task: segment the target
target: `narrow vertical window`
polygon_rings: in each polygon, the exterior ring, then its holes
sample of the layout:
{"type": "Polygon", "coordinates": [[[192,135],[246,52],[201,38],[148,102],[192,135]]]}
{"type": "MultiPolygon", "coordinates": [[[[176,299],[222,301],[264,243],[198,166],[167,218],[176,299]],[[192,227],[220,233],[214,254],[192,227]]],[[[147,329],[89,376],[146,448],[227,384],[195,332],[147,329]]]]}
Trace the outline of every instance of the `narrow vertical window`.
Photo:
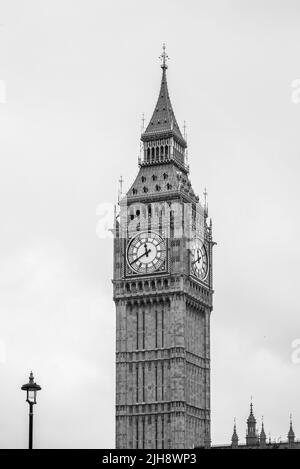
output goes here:
{"type": "Polygon", "coordinates": [[[139,424],[138,417],[136,417],[136,449],[140,448],[139,447],[139,424]]]}
{"type": "Polygon", "coordinates": [[[149,204],[148,207],[148,229],[151,230],[151,221],[152,211],[151,204],[149,204]]]}
{"type": "Polygon", "coordinates": [[[162,212],[160,212],[159,217],[159,233],[162,234],[162,212]]]}
{"type": "Polygon", "coordinates": [[[164,347],[164,312],[162,309],[161,314],[161,347],[164,347]]]}
{"type": "Polygon", "coordinates": [[[162,396],[162,400],[164,400],[164,362],[162,362],[161,376],[162,396]]]}
{"type": "Polygon", "coordinates": [[[137,311],[136,316],[136,347],[138,350],[139,346],[139,311],[137,311]]]}
{"type": "Polygon", "coordinates": [[[143,365],[142,372],[142,399],[144,403],[145,401],[145,369],[143,365]]]}
{"type": "Polygon", "coordinates": [[[145,449],[145,417],[143,417],[142,422],[142,449],[145,449]]]}
{"type": "Polygon", "coordinates": [[[143,311],[142,314],[142,348],[145,349],[145,311],[143,311]]]}
{"type": "Polygon", "coordinates": [[[157,364],[155,364],[155,401],[159,400],[158,399],[158,371],[157,364]]]}
{"type": "Polygon", "coordinates": [[[170,235],[172,239],[174,236],[174,212],[172,209],[170,212],[170,235]]]}
{"type": "Polygon", "coordinates": [[[157,415],[155,418],[155,448],[158,448],[158,424],[157,415]]]}
{"type": "Polygon", "coordinates": [[[155,311],[155,348],[159,347],[158,346],[158,313],[159,312],[155,311]]]}
{"type": "Polygon", "coordinates": [[[136,366],[136,402],[140,401],[139,400],[139,378],[138,367],[138,363],[136,366]]]}
{"type": "Polygon", "coordinates": [[[164,416],[163,414],[161,418],[162,419],[162,423],[161,438],[161,448],[164,449],[164,416]]]}

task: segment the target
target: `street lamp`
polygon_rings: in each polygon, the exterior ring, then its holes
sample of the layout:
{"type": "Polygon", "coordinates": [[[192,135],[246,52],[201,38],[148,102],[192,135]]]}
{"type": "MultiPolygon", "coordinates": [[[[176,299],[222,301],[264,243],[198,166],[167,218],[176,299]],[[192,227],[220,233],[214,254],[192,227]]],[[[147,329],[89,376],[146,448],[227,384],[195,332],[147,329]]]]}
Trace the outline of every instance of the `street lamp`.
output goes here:
{"type": "Polygon", "coordinates": [[[41,390],[41,387],[34,382],[34,379],[32,371],[31,371],[28,383],[23,385],[21,388],[22,390],[26,391],[27,395],[26,401],[28,402],[29,406],[29,449],[32,449],[33,437],[33,405],[37,403],[36,399],[37,391],[41,390]]]}

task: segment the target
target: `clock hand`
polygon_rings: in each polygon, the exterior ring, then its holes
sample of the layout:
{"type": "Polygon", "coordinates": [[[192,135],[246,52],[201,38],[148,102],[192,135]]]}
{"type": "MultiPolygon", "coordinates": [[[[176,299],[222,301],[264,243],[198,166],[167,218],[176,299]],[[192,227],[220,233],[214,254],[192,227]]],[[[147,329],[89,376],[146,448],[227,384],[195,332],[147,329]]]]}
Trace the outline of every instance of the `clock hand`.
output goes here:
{"type": "Polygon", "coordinates": [[[152,251],[151,250],[150,248],[147,252],[147,250],[141,255],[132,261],[130,264],[131,265],[136,262],[140,259],[146,255],[148,258],[148,254],[152,251]]]}
{"type": "Polygon", "coordinates": [[[147,243],[144,244],[146,257],[148,257],[148,253],[152,250],[149,250],[147,253],[147,243]]]}
{"type": "Polygon", "coordinates": [[[193,264],[197,262],[201,259],[201,256],[199,256],[197,260],[193,261],[192,265],[193,264]]]}

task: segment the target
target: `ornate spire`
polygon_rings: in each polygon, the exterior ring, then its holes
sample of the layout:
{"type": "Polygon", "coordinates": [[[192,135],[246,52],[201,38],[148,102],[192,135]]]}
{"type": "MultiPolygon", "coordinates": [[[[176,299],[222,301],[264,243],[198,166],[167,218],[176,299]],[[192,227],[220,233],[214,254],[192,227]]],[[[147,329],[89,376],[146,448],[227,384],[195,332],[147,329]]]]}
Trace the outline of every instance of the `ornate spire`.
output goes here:
{"type": "Polygon", "coordinates": [[[163,44],[163,51],[160,57],[159,57],[162,63],[161,66],[162,69],[166,69],[168,68],[167,63],[167,62],[169,59],[168,55],[166,53],[166,46],[164,42],[163,44]]]}
{"type": "Polygon", "coordinates": [[[250,414],[247,420],[247,423],[255,423],[256,425],[256,420],[253,413],[253,407],[252,398],[251,396],[250,410],[250,414]]]}
{"type": "Polygon", "coordinates": [[[166,71],[168,67],[167,65],[168,55],[166,54],[165,43],[163,46],[163,51],[160,57],[161,61],[162,75],[160,90],[158,99],[152,116],[148,125],[142,135],[141,140],[145,141],[173,137],[185,148],[187,146],[177,122],[172,106],[169,95],[167,83],[166,71]]]}
{"type": "Polygon", "coordinates": [[[207,219],[208,216],[208,205],[207,201],[208,193],[206,187],[205,188],[203,193],[204,199],[204,214],[207,219]]]}
{"type": "Polygon", "coordinates": [[[261,431],[260,435],[266,437],[265,430],[264,432],[264,428],[263,415],[262,417],[261,431]]]}
{"type": "Polygon", "coordinates": [[[260,435],[259,439],[260,443],[260,446],[265,446],[266,444],[266,440],[267,438],[264,430],[264,426],[263,417],[262,418],[262,422],[260,435]]]}
{"type": "Polygon", "coordinates": [[[249,446],[256,446],[258,443],[258,437],[256,431],[256,420],[253,414],[253,407],[252,398],[251,396],[250,413],[250,414],[247,420],[247,427],[246,444],[249,446]]]}
{"type": "Polygon", "coordinates": [[[292,414],[290,414],[290,426],[288,434],[288,439],[290,440],[294,440],[295,436],[293,429],[292,422],[292,414]]]}
{"type": "Polygon", "coordinates": [[[238,442],[239,440],[236,430],[236,420],[234,417],[234,426],[233,433],[231,441],[232,441],[232,447],[235,448],[238,446],[238,442]]]}

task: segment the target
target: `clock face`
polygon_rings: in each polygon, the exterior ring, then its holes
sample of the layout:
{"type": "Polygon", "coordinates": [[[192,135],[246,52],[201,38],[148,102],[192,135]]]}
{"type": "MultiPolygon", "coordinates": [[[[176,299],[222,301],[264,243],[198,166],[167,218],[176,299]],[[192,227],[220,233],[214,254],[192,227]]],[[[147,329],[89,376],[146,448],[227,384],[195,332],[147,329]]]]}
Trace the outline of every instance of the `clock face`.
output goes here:
{"type": "Polygon", "coordinates": [[[208,274],[209,267],[208,264],[208,258],[206,249],[204,244],[199,238],[195,238],[192,245],[192,263],[191,265],[193,274],[201,280],[205,280],[208,274]]]}
{"type": "Polygon", "coordinates": [[[140,232],[129,241],[127,248],[127,264],[133,271],[139,274],[149,274],[161,269],[164,265],[166,257],[166,242],[160,235],[155,232],[140,232]]]}

